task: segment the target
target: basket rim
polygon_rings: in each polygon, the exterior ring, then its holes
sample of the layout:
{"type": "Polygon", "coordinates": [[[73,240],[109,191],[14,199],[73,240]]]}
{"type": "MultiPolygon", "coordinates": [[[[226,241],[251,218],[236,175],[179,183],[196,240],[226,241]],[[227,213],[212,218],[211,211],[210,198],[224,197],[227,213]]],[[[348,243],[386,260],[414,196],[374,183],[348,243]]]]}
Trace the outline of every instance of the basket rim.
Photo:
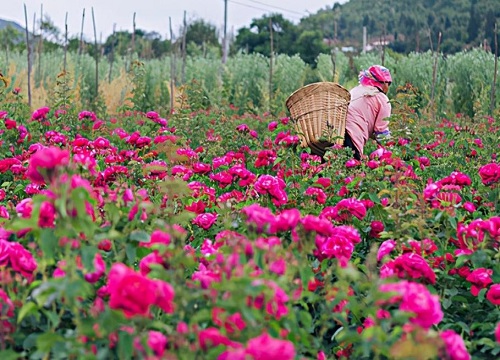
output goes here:
{"type": "Polygon", "coordinates": [[[301,95],[304,91],[314,88],[309,95],[312,95],[327,90],[331,90],[333,91],[347,102],[350,102],[351,98],[351,94],[346,88],[339,84],[334,82],[316,82],[304,86],[300,88],[295,91],[287,98],[286,103],[287,108],[289,109],[303,98],[301,95]]]}

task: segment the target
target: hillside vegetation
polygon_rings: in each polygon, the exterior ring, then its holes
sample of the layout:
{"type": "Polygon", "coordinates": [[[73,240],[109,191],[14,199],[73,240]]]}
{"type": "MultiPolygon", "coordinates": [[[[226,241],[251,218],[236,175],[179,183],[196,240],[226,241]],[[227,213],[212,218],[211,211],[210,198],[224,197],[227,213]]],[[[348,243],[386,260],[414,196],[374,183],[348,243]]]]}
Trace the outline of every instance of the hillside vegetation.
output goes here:
{"type": "Polygon", "coordinates": [[[300,25],[304,30],[320,29],[327,38],[335,39],[335,35],[340,43],[360,44],[362,37],[363,26],[367,26],[367,33],[373,39],[379,38],[385,34],[394,38],[393,49],[402,52],[408,52],[416,50],[425,50],[430,48],[429,34],[430,32],[435,47],[438,32],[443,32],[442,52],[456,52],[468,47],[483,43],[485,39],[490,48],[494,48],[494,30],[495,22],[500,16],[500,1],[494,0],[352,0],[342,5],[336,4],[304,19],[300,25]],[[335,23],[337,23],[337,30],[335,34],[335,23]]]}
{"type": "MultiPolygon", "coordinates": [[[[441,53],[450,54],[474,47],[481,47],[494,53],[495,24],[500,17],[500,1],[496,0],[352,0],[342,4],[335,2],[315,13],[301,19],[299,23],[295,24],[279,13],[272,13],[253,19],[249,25],[236,30],[231,37],[230,56],[239,52],[258,53],[269,56],[271,49],[271,23],[273,36],[273,53],[293,56],[297,54],[307,63],[315,66],[315,59],[322,53],[330,53],[332,47],[350,47],[352,52],[362,51],[363,27],[366,27],[369,48],[379,48],[382,42],[397,53],[423,52],[437,48],[438,34],[442,33],[441,53]]],[[[187,55],[206,57],[212,55],[220,56],[222,52],[220,31],[217,27],[204,19],[194,19],[185,28],[177,29],[173,43],[156,31],[149,32],[136,28],[134,38],[129,31],[119,31],[102,40],[97,52],[107,56],[131,56],[130,50],[141,59],[162,58],[169,54],[182,51],[182,39],[185,34],[187,55]]],[[[37,37],[42,36],[43,46],[36,45],[37,51],[51,51],[64,46],[64,35],[46,14],[43,20],[39,19],[37,37]]],[[[23,30],[17,23],[4,27],[8,22],[0,20],[0,51],[7,52],[26,49],[21,32],[15,37],[15,30],[23,30]]],[[[94,55],[96,51],[93,41],[85,42],[82,47],[77,33],[68,38],[68,50],[88,53],[94,55]]]]}

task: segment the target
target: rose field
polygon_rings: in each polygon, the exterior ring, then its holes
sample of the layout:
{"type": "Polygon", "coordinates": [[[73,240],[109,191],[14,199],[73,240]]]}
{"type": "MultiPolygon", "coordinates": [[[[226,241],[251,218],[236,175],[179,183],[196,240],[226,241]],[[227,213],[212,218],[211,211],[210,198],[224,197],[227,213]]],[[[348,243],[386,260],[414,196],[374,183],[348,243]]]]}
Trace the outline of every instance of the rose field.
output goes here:
{"type": "MultiPolygon", "coordinates": [[[[495,359],[500,355],[500,169],[498,158],[500,130],[499,116],[453,114],[434,117],[430,109],[415,109],[415,94],[409,84],[393,90],[392,137],[381,144],[368,142],[362,162],[353,160],[347,149],[333,147],[323,163],[299,145],[299,138],[286,113],[244,112],[232,105],[202,106],[202,95],[193,90],[180,94],[176,111],[123,109],[109,116],[74,105],[67,89],[55,92],[50,106],[30,109],[19,89],[0,92],[0,359],[217,359],[221,360],[294,359],[495,359]]],[[[64,73],[58,84],[64,87],[64,73]]]]}

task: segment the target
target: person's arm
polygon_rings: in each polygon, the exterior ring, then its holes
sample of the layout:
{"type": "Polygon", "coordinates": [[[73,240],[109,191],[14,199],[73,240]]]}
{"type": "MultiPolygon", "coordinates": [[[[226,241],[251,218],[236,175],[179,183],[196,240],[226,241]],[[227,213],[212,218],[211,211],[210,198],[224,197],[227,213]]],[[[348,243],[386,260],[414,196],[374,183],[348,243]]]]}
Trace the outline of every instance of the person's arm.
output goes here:
{"type": "Polygon", "coordinates": [[[385,97],[381,100],[380,109],[375,119],[374,132],[372,136],[376,139],[380,137],[386,137],[390,136],[389,121],[385,120],[391,116],[392,107],[387,97],[383,96],[385,97]]]}

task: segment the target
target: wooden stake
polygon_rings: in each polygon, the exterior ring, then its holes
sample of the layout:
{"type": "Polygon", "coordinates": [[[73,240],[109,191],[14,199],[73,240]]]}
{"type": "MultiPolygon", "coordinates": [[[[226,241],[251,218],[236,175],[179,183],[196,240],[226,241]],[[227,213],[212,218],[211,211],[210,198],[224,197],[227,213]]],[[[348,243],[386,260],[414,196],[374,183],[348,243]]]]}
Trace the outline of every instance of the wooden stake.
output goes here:
{"type": "Polygon", "coordinates": [[[99,81],[98,74],[98,61],[99,59],[98,55],[97,38],[95,19],[93,7],[91,9],[92,14],[92,18],[94,34],[95,55],[95,61],[96,65],[95,70],[95,90],[96,98],[97,98],[99,94],[99,90],[98,81],[99,81]]]}
{"type": "Polygon", "coordinates": [[[274,50],[273,37],[273,25],[271,17],[269,20],[270,40],[270,57],[269,78],[269,111],[271,111],[271,106],[273,98],[273,54],[274,50]]]}
{"type": "Polygon", "coordinates": [[[64,58],[63,69],[64,73],[66,73],[67,61],[67,54],[68,36],[68,26],[67,22],[68,16],[68,12],[66,12],[65,17],[65,33],[64,52],[64,58]]]}
{"type": "Polygon", "coordinates": [[[170,33],[171,47],[172,49],[170,59],[171,64],[170,85],[170,110],[172,113],[174,106],[174,88],[175,66],[175,54],[173,36],[171,17],[169,17],[169,27],[170,33]]]}
{"type": "Polygon", "coordinates": [[[225,64],[227,60],[227,20],[228,4],[228,0],[224,0],[224,24],[223,43],[222,60],[222,64],[225,64]]]}
{"type": "Polygon", "coordinates": [[[439,54],[441,41],[442,37],[442,33],[440,32],[439,31],[437,49],[435,55],[434,63],[433,68],[433,75],[431,91],[431,98],[430,102],[432,115],[432,118],[435,119],[434,101],[435,95],[435,90],[437,77],[437,73],[439,54]]]}
{"type": "Polygon", "coordinates": [[[41,68],[43,45],[43,2],[41,5],[40,25],[39,29],[40,33],[39,35],[38,56],[38,76],[40,80],[41,78],[41,68]]]}
{"type": "Polygon", "coordinates": [[[337,82],[338,81],[336,77],[336,55],[334,47],[333,49],[332,47],[330,56],[332,64],[332,71],[333,75],[332,76],[332,80],[333,82],[337,82]]]}
{"type": "Polygon", "coordinates": [[[132,39],[131,50],[130,59],[130,63],[132,62],[135,51],[135,40],[136,24],[136,20],[135,22],[136,17],[136,13],[134,11],[133,18],[133,26],[132,39]]]}
{"type": "Polygon", "coordinates": [[[433,47],[433,43],[432,39],[431,32],[430,28],[428,28],[428,36],[430,45],[430,49],[432,53],[434,51],[433,47]]]}
{"type": "Polygon", "coordinates": [[[496,101],[496,84],[497,80],[498,64],[498,24],[499,23],[495,22],[494,33],[495,58],[494,67],[494,73],[492,86],[490,100],[490,115],[494,116],[493,115],[495,109],[496,101]]]}
{"type": "Polygon", "coordinates": [[[112,75],[112,70],[114,59],[114,45],[115,37],[116,23],[113,24],[113,29],[111,45],[110,58],[110,66],[108,76],[108,81],[110,84],[112,75]]]}
{"type": "Polygon", "coordinates": [[[26,43],[27,49],[28,72],[27,86],[28,88],[28,102],[30,109],[31,107],[32,102],[31,95],[31,53],[29,39],[28,21],[26,4],[24,4],[25,24],[26,43]]]}
{"type": "Polygon", "coordinates": [[[383,37],[381,41],[382,51],[381,61],[381,65],[384,66],[385,62],[385,46],[387,34],[386,33],[386,26],[384,23],[383,32],[383,37]]]}
{"type": "Polygon", "coordinates": [[[186,41],[187,33],[186,11],[184,11],[183,28],[182,49],[182,83],[184,84],[186,80],[185,76],[185,72],[187,57],[186,41]]]}
{"type": "Polygon", "coordinates": [[[85,8],[83,9],[82,18],[81,26],[80,39],[79,50],[78,55],[81,56],[83,51],[83,32],[84,26],[85,12],[85,8]]]}

